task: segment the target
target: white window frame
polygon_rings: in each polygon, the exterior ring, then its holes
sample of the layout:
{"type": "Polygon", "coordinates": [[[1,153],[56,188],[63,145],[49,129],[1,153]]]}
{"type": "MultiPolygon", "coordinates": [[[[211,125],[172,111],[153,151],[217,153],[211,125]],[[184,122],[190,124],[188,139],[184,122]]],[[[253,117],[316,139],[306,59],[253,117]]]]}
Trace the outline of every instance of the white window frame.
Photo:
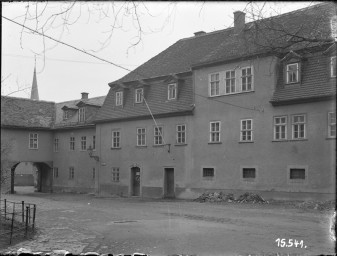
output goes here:
{"type": "Polygon", "coordinates": [[[209,129],[210,128],[209,132],[210,132],[209,142],[212,143],[220,143],[221,141],[221,121],[212,121],[211,120],[209,129]],[[213,124],[215,125],[214,127],[212,126],[213,124]],[[217,125],[218,123],[218,127],[217,125]],[[217,138],[219,139],[216,139],[217,138]]]}
{"type": "Polygon", "coordinates": [[[112,130],[112,148],[121,148],[121,134],[120,130],[112,130]]]}
{"type": "Polygon", "coordinates": [[[336,112],[328,112],[328,137],[331,138],[336,138],[336,112]],[[334,135],[333,136],[332,131],[334,131],[334,135]]]}
{"type": "Polygon", "coordinates": [[[146,128],[137,128],[137,142],[136,142],[137,144],[135,145],[140,146],[146,146],[146,128]]]}
{"type": "Polygon", "coordinates": [[[330,62],[330,72],[331,70],[330,75],[332,77],[336,77],[336,56],[332,56],[334,57],[331,57],[330,62]]]}
{"type": "Polygon", "coordinates": [[[59,138],[54,138],[54,152],[58,152],[59,150],[59,138]]]}
{"type": "Polygon", "coordinates": [[[74,151],[75,149],[75,137],[70,137],[69,143],[69,147],[70,151],[74,151]]]}
{"type": "Polygon", "coordinates": [[[179,144],[186,144],[186,124],[178,124],[180,125],[176,125],[176,143],[179,144]]]}
{"type": "Polygon", "coordinates": [[[276,141],[287,140],[287,118],[288,120],[287,116],[275,116],[274,119],[274,140],[276,141]],[[284,138],[282,137],[277,138],[276,134],[281,134],[282,136],[282,130],[280,133],[279,129],[283,130],[282,129],[283,126],[284,128],[284,138]],[[286,119],[284,120],[286,121],[277,123],[278,118],[279,119],[286,119]]]}
{"type": "Polygon", "coordinates": [[[81,107],[80,109],[79,107],[79,113],[78,111],[79,118],[79,122],[84,122],[85,120],[85,107],[81,107]]]}
{"type": "MultiPolygon", "coordinates": [[[[295,114],[291,116],[292,126],[292,139],[295,140],[299,140],[306,139],[306,125],[307,121],[306,114],[295,114]],[[301,136],[295,137],[296,132],[295,134],[296,127],[299,127],[299,130],[302,124],[303,126],[303,132],[304,136],[301,136]],[[295,122],[295,117],[304,117],[304,121],[302,122],[295,122]]],[[[302,133],[300,132],[302,131],[297,131],[298,134],[302,133]]]]}
{"type": "Polygon", "coordinates": [[[211,73],[213,74],[209,74],[209,95],[210,97],[219,96],[220,94],[220,73],[211,73]],[[213,89],[214,86],[215,88],[215,90],[211,90],[213,89]],[[214,91],[215,91],[215,93],[211,93],[214,91]]]}
{"type": "Polygon", "coordinates": [[[163,130],[163,126],[154,126],[154,145],[164,145],[163,130]]]}
{"type": "Polygon", "coordinates": [[[69,167],[69,180],[73,180],[74,178],[74,172],[75,168],[73,167],[69,167]]]}
{"type": "Polygon", "coordinates": [[[116,106],[120,106],[123,105],[123,91],[120,91],[116,92],[116,106]]]}
{"type": "Polygon", "coordinates": [[[29,148],[30,149],[38,149],[38,133],[29,133],[29,142],[28,140],[29,146],[28,144],[29,148]]]}
{"type": "Polygon", "coordinates": [[[81,136],[81,144],[80,142],[81,147],[81,151],[86,151],[87,150],[86,141],[86,136],[81,136]]]}
{"type": "Polygon", "coordinates": [[[142,103],[143,101],[143,88],[137,88],[139,89],[135,89],[135,103],[142,103]]]}
{"type": "Polygon", "coordinates": [[[111,180],[112,182],[116,182],[116,183],[120,181],[120,168],[118,167],[112,167],[111,170],[111,180]]]}
{"type": "Polygon", "coordinates": [[[241,80],[240,78],[241,84],[241,92],[249,92],[254,90],[254,85],[253,67],[251,66],[246,66],[248,67],[243,67],[241,70],[241,80]],[[248,82],[249,78],[251,78],[250,89],[248,89],[248,82]],[[246,82],[246,88],[244,91],[243,87],[244,82],[243,84],[244,79],[246,82]],[[250,75],[247,75],[247,71],[250,70],[250,75]],[[244,70],[246,70],[246,74],[244,76],[243,74],[244,70]]]}
{"type": "Polygon", "coordinates": [[[170,83],[172,84],[168,84],[168,100],[173,100],[177,99],[177,83],[170,83]]]}
{"type": "Polygon", "coordinates": [[[236,70],[226,70],[224,73],[225,89],[224,87],[225,93],[225,95],[234,94],[239,92],[237,88],[236,74],[236,70]],[[227,89],[227,84],[229,81],[229,93],[227,89]],[[232,91],[233,87],[232,81],[233,82],[234,80],[234,91],[232,91]],[[234,76],[232,76],[232,74],[234,71],[234,76]],[[229,76],[227,79],[227,74],[229,74],[229,76]]]}
{"type": "Polygon", "coordinates": [[[253,119],[242,119],[240,122],[240,142],[252,142],[253,140],[253,119]],[[250,127],[249,129],[248,124],[250,121],[250,127]],[[244,128],[244,123],[246,123],[245,126],[244,128]],[[249,140],[249,136],[250,134],[250,138],[249,140]]]}
{"type": "Polygon", "coordinates": [[[287,84],[292,84],[299,83],[299,63],[297,62],[295,63],[290,63],[286,65],[286,76],[287,84]],[[290,81],[290,74],[292,73],[295,72],[296,76],[296,81],[290,81]],[[290,66],[293,66],[296,65],[296,71],[294,71],[290,70],[290,66]]]}

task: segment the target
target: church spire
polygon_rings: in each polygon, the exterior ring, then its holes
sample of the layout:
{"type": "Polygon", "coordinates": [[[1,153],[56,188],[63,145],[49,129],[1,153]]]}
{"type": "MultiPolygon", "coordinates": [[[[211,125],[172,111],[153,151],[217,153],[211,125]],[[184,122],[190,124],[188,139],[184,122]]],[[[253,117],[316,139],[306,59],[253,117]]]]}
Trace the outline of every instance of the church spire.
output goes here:
{"type": "Polygon", "coordinates": [[[38,88],[37,86],[36,71],[36,55],[35,57],[35,61],[34,70],[33,79],[31,91],[31,99],[34,100],[39,100],[38,88]]]}

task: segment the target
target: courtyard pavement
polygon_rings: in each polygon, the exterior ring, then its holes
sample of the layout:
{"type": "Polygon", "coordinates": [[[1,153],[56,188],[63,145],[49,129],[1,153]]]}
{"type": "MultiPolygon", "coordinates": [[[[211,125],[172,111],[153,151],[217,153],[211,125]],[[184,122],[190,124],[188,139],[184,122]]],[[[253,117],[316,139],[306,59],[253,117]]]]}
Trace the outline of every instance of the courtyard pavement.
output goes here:
{"type": "Polygon", "coordinates": [[[48,252],[54,250],[66,250],[75,254],[86,252],[121,254],[130,254],[139,252],[150,255],[168,255],[177,254],[212,255],[283,254],[295,253],[305,255],[330,254],[334,253],[334,243],[330,238],[329,228],[331,212],[324,213],[314,210],[308,211],[280,206],[247,204],[220,204],[202,203],[180,200],[169,200],[130,198],[99,198],[92,195],[74,194],[55,194],[34,193],[24,194],[20,193],[12,195],[2,195],[10,201],[23,201],[37,204],[37,211],[36,224],[38,228],[38,232],[34,239],[25,241],[6,248],[0,248],[0,253],[25,248],[37,252],[48,252]],[[293,246],[282,247],[275,241],[284,238],[290,246],[289,239],[303,240],[303,248],[293,246]]]}

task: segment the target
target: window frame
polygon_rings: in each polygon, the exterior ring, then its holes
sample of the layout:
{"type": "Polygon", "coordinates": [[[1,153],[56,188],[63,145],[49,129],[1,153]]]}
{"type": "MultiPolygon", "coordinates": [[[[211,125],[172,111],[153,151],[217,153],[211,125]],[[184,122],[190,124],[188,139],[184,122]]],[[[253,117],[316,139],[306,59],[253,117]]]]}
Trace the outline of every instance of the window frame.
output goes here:
{"type": "Polygon", "coordinates": [[[157,125],[159,126],[154,126],[154,138],[153,145],[156,146],[160,146],[164,145],[164,136],[163,131],[164,133],[164,127],[161,125],[157,125]],[[162,143],[157,143],[160,141],[162,143]]]}
{"type": "Polygon", "coordinates": [[[116,94],[115,105],[118,106],[122,106],[123,104],[123,91],[118,91],[114,94],[116,94]]]}
{"type": "Polygon", "coordinates": [[[137,127],[139,128],[136,128],[136,144],[139,148],[140,147],[146,146],[146,128],[141,127],[137,127]],[[143,130],[145,131],[142,131],[143,130]],[[142,132],[139,132],[140,131],[142,132]],[[139,143],[140,142],[142,143],[139,143]]]}
{"type": "Polygon", "coordinates": [[[294,63],[290,63],[286,64],[286,83],[289,84],[295,84],[300,82],[300,76],[299,78],[300,72],[299,73],[300,67],[300,63],[298,62],[292,62],[294,63]],[[296,65],[296,81],[289,81],[289,76],[290,72],[294,72],[290,70],[289,71],[289,67],[295,65],[296,65]]]}
{"type": "Polygon", "coordinates": [[[114,183],[119,183],[120,181],[120,168],[118,167],[111,167],[111,181],[114,183]]]}
{"type": "Polygon", "coordinates": [[[79,118],[79,122],[85,122],[85,107],[80,107],[82,108],[79,108],[78,112],[79,118]]]}
{"type": "Polygon", "coordinates": [[[168,84],[168,98],[166,99],[171,100],[176,100],[177,98],[177,83],[172,83],[168,84]],[[172,95],[172,92],[174,92],[174,95],[172,95]]]}
{"type": "Polygon", "coordinates": [[[331,111],[329,112],[328,113],[328,138],[336,138],[336,112],[331,111]],[[331,135],[332,128],[334,125],[334,130],[335,134],[333,135],[331,135]],[[334,116],[332,119],[331,115],[335,115],[334,116]],[[331,121],[334,119],[334,122],[331,121]]]}
{"type": "Polygon", "coordinates": [[[69,166],[69,178],[68,176],[69,180],[74,180],[74,174],[75,168],[71,166],[70,168],[69,166]]]}
{"type": "Polygon", "coordinates": [[[75,137],[73,136],[71,136],[69,142],[69,150],[71,151],[75,151],[75,137]]]}
{"type": "MultiPolygon", "coordinates": [[[[307,118],[306,114],[294,114],[292,115],[291,116],[292,137],[292,140],[302,140],[307,138],[307,133],[306,129],[307,125],[307,118]],[[303,125],[303,132],[304,136],[302,137],[295,137],[295,126],[301,125],[302,123],[303,125]],[[304,117],[304,121],[302,122],[296,122],[294,121],[295,117],[299,117],[302,116],[304,117]]],[[[296,131],[300,134],[302,132],[300,131],[296,131]]]]}
{"type": "Polygon", "coordinates": [[[28,142],[29,146],[28,144],[29,149],[39,150],[38,149],[38,137],[39,137],[38,133],[29,133],[29,138],[28,142]]]}
{"type": "Polygon", "coordinates": [[[220,96],[220,74],[218,71],[217,73],[213,73],[209,74],[209,96],[211,97],[220,96]],[[216,94],[212,94],[212,86],[215,82],[216,90],[214,91],[218,93],[216,94]],[[213,78],[214,76],[218,76],[218,80],[212,80],[212,76],[213,78]]]}
{"type": "Polygon", "coordinates": [[[209,130],[209,143],[220,143],[221,141],[221,121],[210,121],[209,130]],[[212,130],[212,124],[215,124],[215,129],[216,127],[217,129],[216,124],[219,124],[218,129],[212,130]],[[213,140],[214,136],[213,137],[213,133],[214,135],[218,134],[219,135],[214,137],[217,138],[219,139],[217,140],[213,140]]]}
{"type": "Polygon", "coordinates": [[[237,88],[236,70],[234,69],[232,70],[226,70],[224,73],[224,87],[225,95],[227,95],[239,93],[238,89],[237,88]],[[227,90],[227,84],[228,80],[230,83],[229,87],[230,91],[229,93],[227,90]],[[231,89],[233,85],[232,84],[233,80],[234,82],[234,90],[232,93],[231,89]],[[227,78],[227,73],[231,74],[229,78],[227,78]],[[232,74],[234,71],[234,75],[232,78],[232,74]]]}
{"type": "Polygon", "coordinates": [[[240,142],[253,142],[254,139],[253,134],[253,119],[241,119],[240,122],[240,142]],[[245,130],[242,123],[250,121],[250,129],[246,128],[248,127],[247,122],[245,130]],[[246,139],[243,139],[244,136],[243,135],[245,134],[246,139]],[[248,135],[250,132],[250,139],[248,139],[249,135],[248,135]]]}
{"type": "MultiPolygon", "coordinates": [[[[274,116],[273,121],[273,125],[274,129],[273,136],[274,134],[273,139],[276,141],[280,141],[287,140],[288,134],[287,128],[288,124],[288,116],[284,115],[282,116],[274,116]],[[278,127],[284,127],[285,129],[284,134],[284,138],[278,138],[276,137],[277,131],[276,131],[278,127]],[[285,122],[276,124],[276,119],[282,119],[280,118],[285,118],[285,122]]],[[[282,134],[282,131],[278,133],[281,134],[282,134]]]]}
{"type": "Polygon", "coordinates": [[[258,175],[259,169],[258,171],[258,166],[254,165],[243,165],[245,166],[240,166],[240,175],[241,175],[240,177],[241,181],[245,182],[246,183],[254,183],[258,182],[258,175]],[[250,177],[244,177],[244,170],[247,169],[253,169],[255,170],[254,174],[255,176],[254,178],[250,177]]]}
{"type": "Polygon", "coordinates": [[[80,150],[82,151],[86,151],[87,149],[87,136],[81,136],[81,141],[80,146],[81,144],[80,150]]]}
{"type": "Polygon", "coordinates": [[[212,166],[202,166],[201,171],[201,177],[202,179],[207,181],[208,180],[214,180],[216,175],[216,168],[212,166]],[[207,168],[209,170],[210,168],[213,172],[213,175],[212,176],[208,175],[204,175],[206,174],[205,172],[207,168]]]}
{"type": "MultiPolygon", "coordinates": [[[[246,66],[241,68],[241,78],[240,76],[241,91],[239,92],[249,92],[254,91],[254,81],[253,66],[246,66]],[[251,77],[251,81],[250,88],[251,86],[250,90],[246,89],[247,90],[243,90],[243,79],[246,78],[247,78],[247,81],[249,77],[251,77]],[[243,74],[243,70],[247,70],[250,69],[250,75],[247,75],[247,72],[245,76],[243,74]]],[[[247,86],[248,82],[246,85],[247,86]]]]}
{"type": "Polygon", "coordinates": [[[59,138],[54,138],[54,152],[59,152],[59,138]]]}
{"type": "Polygon", "coordinates": [[[69,110],[63,110],[63,120],[65,120],[69,119],[69,110]]]}
{"type": "Polygon", "coordinates": [[[111,148],[116,149],[121,148],[121,132],[118,128],[118,130],[112,130],[112,141],[111,148]]]}
{"type": "Polygon", "coordinates": [[[135,89],[135,103],[142,103],[143,101],[143,95],[144,91],[143,88],[139,88],[135,89]]]}
{"type": "Polygon", "coordinates": [[[186,124],[180,124],[176,125],[176,144],[186,144],[186,137],[187,133],[186,128],[186,124]],[[179,127],[184,129],[179,130],[179,127]]]}
{"type": "Polygon", "coordinates": [[[96,148],[96,137],[94,134],[92,137],[92,141],[93,145],[92,146],[92,150],[94,150],[95,152],[96,148]]]}
{"type": "Polygon", "coordinates": [[[331,58],[330,56],[330,77],[332,78],[336,78],[336,56],[332,56],[331,58]]]}
{"type": "Polygon", "coordinates": [[[308,182],[309,173],[309,169],[307,165],[288,165],[287,168],[287,182],[290,184],[307,184],[308,182]],[[296,179],[290,178],[292,169],[304,169],[305,173],[305,178],[303,179],[296,179]]]}

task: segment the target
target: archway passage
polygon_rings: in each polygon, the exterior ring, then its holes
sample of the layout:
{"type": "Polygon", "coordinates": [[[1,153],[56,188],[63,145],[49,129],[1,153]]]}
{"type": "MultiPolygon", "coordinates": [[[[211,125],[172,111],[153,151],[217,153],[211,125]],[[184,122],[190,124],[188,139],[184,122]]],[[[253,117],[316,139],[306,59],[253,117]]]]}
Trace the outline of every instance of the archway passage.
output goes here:
{"type": "Polygon", "coordinates": [[[23,184],[33,184],[32,191],[26,191],[27,192],[39,192],[52,193],[52,168],[50,163],[40,162],[35,162],[31,164],[33,165],[31,175],[33,176],[22,178],[21,174],[16,170],[20,170],[20,163],[16,163],[12,165],[11,172],[11,185],[10,193],[15,193],[16,189],[22,193],[26,193],[24,189],[18,187],[23,184]]]}
{"type": "Polygon", "coordinates": [[[16,167],[14,173],[14,189],[15,193],[20,194],[25,194],[32,193],[37,190],[37,181],[38,171],[34,163],[30,162],[20,162],[16,167]]]}

